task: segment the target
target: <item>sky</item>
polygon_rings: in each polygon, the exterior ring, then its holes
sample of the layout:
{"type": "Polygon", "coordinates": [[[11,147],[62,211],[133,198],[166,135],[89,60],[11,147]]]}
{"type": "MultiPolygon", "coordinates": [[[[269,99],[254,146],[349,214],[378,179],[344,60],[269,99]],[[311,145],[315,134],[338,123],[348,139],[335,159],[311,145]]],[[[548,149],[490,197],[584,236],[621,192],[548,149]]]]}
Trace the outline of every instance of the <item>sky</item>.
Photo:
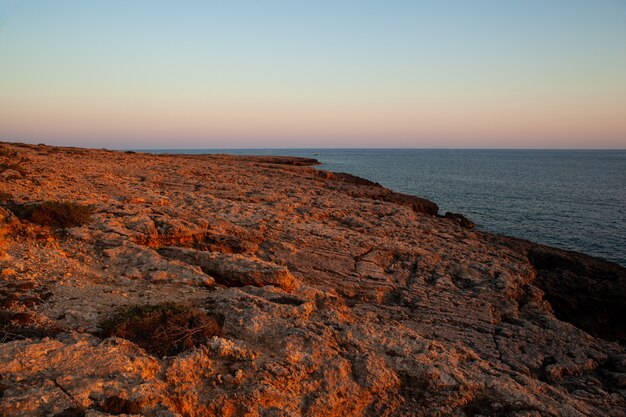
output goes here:
{"type": "Polygon", "coordinates": [[[626,148],[626,0],[377,0],[316,0],[142,1],[0,0],[0,140],[78,146],[118,148],[261,148],[284,147],[533,148],[626,148]]]}

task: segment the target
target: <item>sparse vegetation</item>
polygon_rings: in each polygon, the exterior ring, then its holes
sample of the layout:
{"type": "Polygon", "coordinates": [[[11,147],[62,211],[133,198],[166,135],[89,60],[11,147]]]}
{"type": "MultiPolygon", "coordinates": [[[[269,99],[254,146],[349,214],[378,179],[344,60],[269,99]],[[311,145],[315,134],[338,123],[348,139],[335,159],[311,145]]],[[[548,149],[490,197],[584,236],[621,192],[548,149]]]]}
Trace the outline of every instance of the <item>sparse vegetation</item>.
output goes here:
{"type": "Polygon", "coordinates": [[[28,313],[18,313],[6,310],[0,310],[0,343],[4,343],[16,340],[31,338],[53,337],[63,330],[56,327],[43,327],[37,324],[32,314],[28,313]]]}
{"type": "Polygon", "coordinates": [[[140,414],[142,409],[141,404],[137,401],[135,401],[119,397],[120,396],[111,396],[105,398],[100,405],[101,410],[113,415],[130,414],[140,414]]]}
{"type": "Polygon", "coordinates": [[[12,194],[5,192],[0,192],[0,204],[10,201],[13,197],[12,194]]]}
{"type": "Polygon", "coordinates": [[[207,343],[210,338],[221,335],[221,328],[217,319],[199,310],[184,304],[168,303],[134,306],[120,309],[110,318],[101,323],[102,335],[106,337],[115,336],[132,341],[150,353],[158,356],[169,355],[174,355],[191,348],[207,343]]]}
{"type": "Polygon", "coordinates": [[[8,170],[12,170],[17,172],[21,175],[25,175],[26,171],[18,164],[12,164],[0,163],[0,173],[4,172],[8,170]]]}
{"type": "Polygon", "coordinates": [[[62,227],[62,228],[80,226],[89,222],[94,211],[92,206],[83,205],[71,202],[65,202],[47,201],[42,203],[22,204],[14,204],[9,207],[20,219],[26,220],[40,225],[62,227]]]}
{"type": "Polygon", "coordinates": [[[0,157],[15,157],[19,154],[15,151],[12,151],[8,149],[5,147],[0,147],[0,157]]]}

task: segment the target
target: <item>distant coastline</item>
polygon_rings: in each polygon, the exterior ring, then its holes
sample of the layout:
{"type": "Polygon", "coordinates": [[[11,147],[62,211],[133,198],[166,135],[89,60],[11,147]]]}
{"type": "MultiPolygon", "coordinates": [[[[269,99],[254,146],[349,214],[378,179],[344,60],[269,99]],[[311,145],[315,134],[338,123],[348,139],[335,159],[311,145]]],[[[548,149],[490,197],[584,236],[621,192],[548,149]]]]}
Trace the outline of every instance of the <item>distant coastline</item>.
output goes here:
{"type": "Polygon", "coordinates": [[[183,154],[222,153],[244,155],[283,155],[314,158],[321,162],[318,168],[338,172],[345,172],[363,177],[397,191],[430,199],[440,205],[443,211],[461,212],[478,224],[481,229],[518,237],[561,248],[591,254],[626,266],[626,237],[620,231],[626,230],[626,160],[626,150],[609,150],[467,149],[332,149],[316,148],[282,149],[168,149],[136,150],[141,152],[183,154]]]}

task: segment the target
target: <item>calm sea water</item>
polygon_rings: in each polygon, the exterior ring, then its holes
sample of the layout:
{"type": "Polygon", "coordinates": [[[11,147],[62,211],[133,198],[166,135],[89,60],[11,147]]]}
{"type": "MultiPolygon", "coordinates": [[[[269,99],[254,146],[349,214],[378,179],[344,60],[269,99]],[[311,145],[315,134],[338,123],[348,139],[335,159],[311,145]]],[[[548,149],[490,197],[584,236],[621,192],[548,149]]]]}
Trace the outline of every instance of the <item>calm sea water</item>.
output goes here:
{"type": "Polygon", "coordinates": [[[280,155],[312,157],[322,162],[321,169],[354,174],[379,183],[394,190],[427,198],[437,203],[442,213],[446,211],[459,212],[471,219],[482,229],[519,237],[561,248],[579,251],[610,260],[626,266],[626,151],[497,150],[345,149],[272,149],[224,150],[188,150],[175,152],[280,155]]]}

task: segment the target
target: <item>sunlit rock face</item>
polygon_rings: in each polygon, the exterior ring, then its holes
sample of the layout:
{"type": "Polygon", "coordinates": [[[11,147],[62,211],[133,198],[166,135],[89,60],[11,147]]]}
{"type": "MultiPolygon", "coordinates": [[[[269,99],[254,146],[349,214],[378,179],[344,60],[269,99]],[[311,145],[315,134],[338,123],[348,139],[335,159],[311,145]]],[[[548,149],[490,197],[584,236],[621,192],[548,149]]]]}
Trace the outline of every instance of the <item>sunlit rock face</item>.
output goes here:
{"type": "MultiPolygon", "coordinates": [[[[343,416],[511,415],[516,416],[623,416],[626,408],[625,298],[626,270],[607,262],[465,227],[461,217],[438,217],[435,203],[396,193],[353,176],[320,172],[312,167],[314,160],[216,155],[173,156],[0,143],[0,162],[14,171],[0,178],[0,415],[5,416],[343,416]],[[159,306],[178,302],[215,320],[220,330],[173,356],[159,356],[142,347],[141,335],[103,336],[103,324],[123,307],[159,306]],[[44,201],[66,202],[95,209],[89,218],[69,228],[21,217],[24,207],[44,201]]],[[[184,321],[180,337],[194,336],[198,325],[184,321]]]]}

